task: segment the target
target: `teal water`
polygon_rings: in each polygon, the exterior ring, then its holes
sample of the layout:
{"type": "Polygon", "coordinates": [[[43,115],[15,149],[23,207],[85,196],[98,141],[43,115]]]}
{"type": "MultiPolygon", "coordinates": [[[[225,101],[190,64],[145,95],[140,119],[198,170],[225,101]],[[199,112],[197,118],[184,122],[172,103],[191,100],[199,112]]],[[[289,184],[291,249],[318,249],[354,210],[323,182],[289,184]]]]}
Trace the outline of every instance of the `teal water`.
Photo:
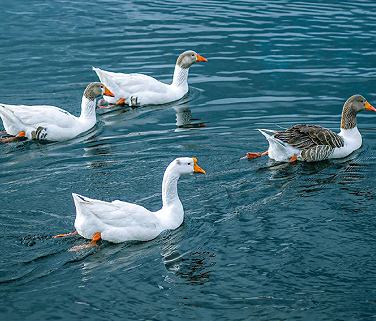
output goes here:
{"type": "Polygon", "coordinates": [[[338,1],[334,4],[284,1],[128,1],[100,0],[89,3],[62,0],[6,1],[0,11],[0,48],[1,102],[9,104],[44,104],[58,106],[78,116],[83,91],[88,83],[97,80],[91,66],[119,72],[141,72],[170,83],[177,55],[191,48],[209,60],[191,67],[189,96],[169,105],[128,110],[98,111],[98,125],[84,135],[63,143],[18,142],[0,145],[0,260],[0,320],[344,320],[370,320],[376,317],[375,199],[376,145],[376,114],[364,112],[358,115],[358,125],[363,137],[363,147],[345,159],[308,164],[277,164],[265,158],[248,161],[239,159],[248,151],[265,151],[268,144],[256,128],[276,129],[298,123],[314,123],[338,131],[343,102],[352,94],[361,93],[375,107],[376,49],[376,5],[371,1],[338,1]],[[114,244],[102,242],[99,248],[71,253],[67,249],[87,242],[81,238],[51,239],[54,234],[73,231],[75,212],[71,192],[108,201],[119,199],[137,203],[155,211],[161,206],[161,183],[164,170],[170,161],[179,156],[195,156],[208,175],[182,177],[179,183],[179,195],[185,209],[185,222],[179,229],[165,232],[151,242],[114,244]],[[204,122],[206,127],[189,126],[204,122]]]}

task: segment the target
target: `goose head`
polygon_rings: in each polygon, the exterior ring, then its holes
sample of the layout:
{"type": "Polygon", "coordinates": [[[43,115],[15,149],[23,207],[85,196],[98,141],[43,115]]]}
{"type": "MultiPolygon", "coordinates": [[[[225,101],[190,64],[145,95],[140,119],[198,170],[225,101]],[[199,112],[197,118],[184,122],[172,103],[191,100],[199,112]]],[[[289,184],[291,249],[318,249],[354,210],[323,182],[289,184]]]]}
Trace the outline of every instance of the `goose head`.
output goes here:
{"type": "Polygon", "coordinates": [[[197,165],[197,159],[195,158],[183,157],[179,158],[178,158],[171,162],[169,166],[172,171],[179,175],[185,175],[195,173],[199,173],[206,174],[206,173],[202,168],[197,165]]]}
{"type": "Polygon", "coordinates": [[[365,110],[372,111],[376,111],[376,109],[368,103],[366,99],[361,95],[357,94],[352,96],[345,102],[342,113],[341,125],[341,129],[350,129],[354,128],[357,124],[357,122],[356,117],[358,112],[365,110]]]}
{"type": "Polygon", "coordinates": [[[205,62],[208,60],[207,59],[201,56],[194,51],[193,50],[189,50],[184,52],[178,57],[176,65],[177,64],[180,67],[184,69],[186,69],[190,68],[191,65],[197,62],[205,62]]]}
{"type": "Polygon", "coordinates": [[[368,101],[361,95],[357,94],[350,97],[345,103],[344,107],[346,107],[356,112],[357,113],[364,110],[372,111],[376,111],[376,109],[368,103],[368,101]]]}
{"type": "Polygon", "coordinates": [[[84,96],[88,99],[90,100],[94,100],[99,97],[104,95],[108,95],[109,96],[114,97],[114,94],[106,87],[101,83],[99,82],[92,82],[94,83],[90,83],[86,88],[84,92],[84,96]]]}

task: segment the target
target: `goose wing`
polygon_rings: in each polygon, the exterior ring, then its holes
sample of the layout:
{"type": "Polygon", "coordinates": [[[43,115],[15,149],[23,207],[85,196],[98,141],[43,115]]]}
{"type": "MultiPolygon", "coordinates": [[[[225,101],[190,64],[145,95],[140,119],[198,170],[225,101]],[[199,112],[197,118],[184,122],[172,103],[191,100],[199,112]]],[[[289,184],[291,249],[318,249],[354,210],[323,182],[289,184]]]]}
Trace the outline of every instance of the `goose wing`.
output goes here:
{"type": "Polygon", "coordinates": [[[344,143],[343,138],[334,132],[324,127],[317,125],[297,124],[299,125],[294,125],[289,129],[283,132],[279,132],[274,135],[274,137],[282,141],[287,143],[291,146],[300,149],[306,149],[313,148],[319,146],[328,146],[332,148],[338,147],[343,147],[344,143]]]}
{"type": "Polygon", "coordinates": [[[130,203],[117,200],[110,202],[106,202],[104,201],[91,199],[77,194],[73,195],[77,207],[81,207],[83,209],[82,213],[88,217],[86,218],[90,220],[90,216],[95,216],[103,223],[109,226],[120,228],[140,228],[140,227],[149,229],[157,226],[159,222],[154,213],[137,204],[130,203]]]}
{"type": "Polygon", "coordinates": [[[12,105],[11,105],[0,104],[0,112],[3,114],[11,121],[17,120],[28,126],[55,124],[57,124],[61,127],[69,127],[73,124],[71,123],[77,118],[68,112],[64,110],[54,106],[41,105],[39,106],[12,105]]]}
{"type": "Polygon", "coordinates": [[[152,77],[143,74],[135,73],[130,74],[120,73],[111,72],[102,70],[98,68],[93,67],[93,69],[97,74],[101,82],[112,92],[117,96],[119,96],[122,98],[126,98],[132,94],[145,91],[149,91],[161,93],[166,93],[168,85],[164,84],[152,77]]]}

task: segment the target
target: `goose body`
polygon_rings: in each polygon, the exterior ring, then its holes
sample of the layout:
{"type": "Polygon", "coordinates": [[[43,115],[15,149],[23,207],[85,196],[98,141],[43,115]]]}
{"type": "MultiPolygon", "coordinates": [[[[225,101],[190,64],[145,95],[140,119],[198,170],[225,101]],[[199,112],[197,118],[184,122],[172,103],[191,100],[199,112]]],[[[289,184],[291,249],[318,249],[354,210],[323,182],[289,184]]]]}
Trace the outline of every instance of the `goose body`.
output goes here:
{"type": "Polygon", "coordinates": [[[349,155],[354,151],[360,148],[362,144],[362,137],[357,127],[356,114],[363,110],[376,111],[376,109],[367,102],[363,96],[359,95],[353,95],[345,102],[342,113],[341,125],[341,129],[338,134],[324,127],[317,125],[298,124],[293,126],[285,131],[277,131],[262,129],[259,130],[269,142],[269,148],[267,152],[261,153],[248,153],[245,158],[255,158],[263,155],[267,155],[274,160],[284,162],[293,161],[297,160],[311,162],[337,158],[343,158],[349,155]]]}
{"type": "Polygon", "coordinates": [[[54,106],[42,106],[8,105],[0,104],[0,116],[2,119],[4,127],[7,133],[14,136],[22,132],[25,137],[29,139],[33,139],[55,141],[61,141],[70,139],[88,130],[94,126],[96,122],[95,105],[95,99],[103,94],[112,95],[104,85],[100,83],[92,83],[87,86],[84,92],[81,105],[81,115],[77,117],[62,109],[54,106]]]}
{"type": "Polygon", "coordinates": [[[98,237],[111,242],[118,243],[132,240],[147,241],[155,238],[163,231],[169,229],[176,229],[182,224],[184,217],[184,212],[182,204],[178,196],[177,187],[178,180],[181,175],[195,173],[206,173],[197,164],[197,159],[184,157],[178,158],[171,162],[165,171],[162,184],[162,200],[163,206],[159,211],[153,212],[139,205],[118,200],[112,202],[108,202],[92,199],[73,193],[73,197],[76,209],[75,227],[78,234],[88,239],[95,239],[95,235],[101,235],[98,237]]]}
{"type": "Polygon", "coordinates": [[[169,103],[177,100],[183,97],[188,91],[188,72],[191,65],[196,62],[208,61],[194,51],[189,50],[181,54],[177,60],[174,71],[173,80],[171,84],[166,84],[159,81],[152,77],[138,73],[133,73],[129,74],[112,72],[93,67],[93,69],[97,74],[101,82],[114,94],[114,98],[104,97],[110,103],[117,103],[119,99],[123,99],[125,103],[130,106],[153,105],[169,103]]]}

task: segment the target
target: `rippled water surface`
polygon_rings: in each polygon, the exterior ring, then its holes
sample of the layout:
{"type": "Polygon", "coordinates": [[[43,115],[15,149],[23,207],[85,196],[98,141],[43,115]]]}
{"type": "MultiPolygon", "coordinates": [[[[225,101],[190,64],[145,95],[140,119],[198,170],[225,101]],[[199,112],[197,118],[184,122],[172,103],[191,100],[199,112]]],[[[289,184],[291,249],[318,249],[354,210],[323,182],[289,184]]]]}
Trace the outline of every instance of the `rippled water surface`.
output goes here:
{"type": "Polygon", "coordinates": [[[250,161],[239,159],[248,151],[265,151],[268,144],[256,128],[284,129],[294,123],[315,123],[338,131],[343,102],[352,94],[361,93],[376,107],[376,5],[372,0],[327,2],[291,1],[130,1],[100,0],[92,2],[66,0],[36,1],[16,0],[6,2],[0,11],[0,48],[1,102],[9,104],[42,104],[58,106],[78,116],[83,91],[88,83],[98,80],[91,66],[119,72],[140,72],[170,83],[177,55],[191,48],[209,60],[193,66],[189,73],[190,94],[178,102],[163,106],[130,109],[99,110],[97,126],[80,137],[63,143],[14,142],[0,145],[0,254],[1,320],[326,320],[370,320],[376,317],[375,173],[376,169],[376,114],[365,112],[358,115],[358,125],[363,137],[363,147],[345,159],[308,164],[277,164],[265,157],[250,161]],[[160,208],[162,174],[169,162],[177,156],[195,156],[208,175],[183,176],[179,183],[179,194],[185,209],[185,222],[178,230],[164,232],[153,241],[116,244],[101,242],[99,248],[68,252],[70,247],[88,242],[79,237],[52,239],[53,235],[74,230],[75,209],[71,196],[72,192],[107,201],[122,199],[156,210],[160,208]]]}

